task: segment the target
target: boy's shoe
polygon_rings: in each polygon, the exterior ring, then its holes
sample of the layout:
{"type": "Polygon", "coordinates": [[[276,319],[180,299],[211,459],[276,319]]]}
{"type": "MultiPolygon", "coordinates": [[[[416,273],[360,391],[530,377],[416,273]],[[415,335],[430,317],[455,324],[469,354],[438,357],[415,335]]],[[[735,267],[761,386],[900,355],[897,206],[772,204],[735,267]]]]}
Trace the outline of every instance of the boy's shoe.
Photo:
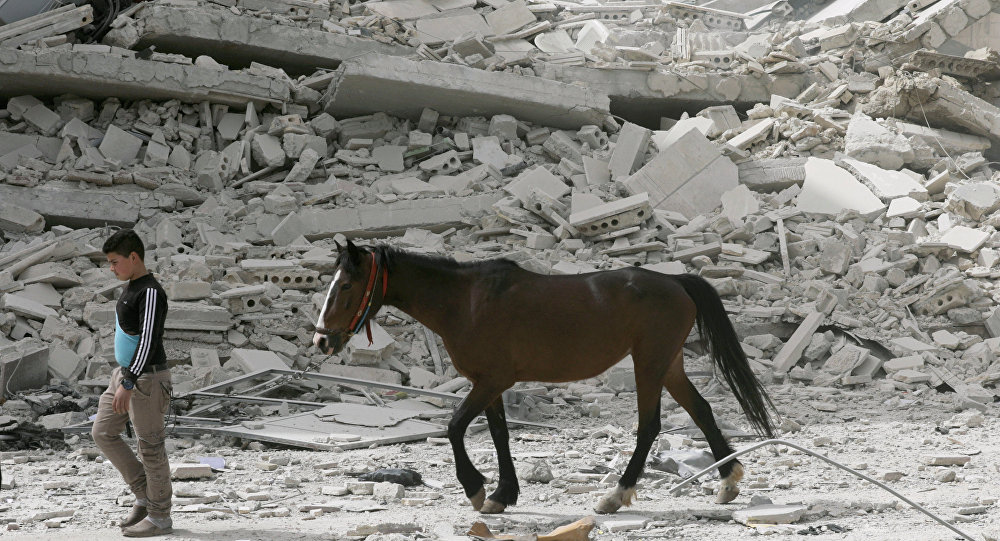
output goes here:
{"type": "Polygon", "coordinates": [[[122,534],[126,537],[153,537],[173,533],[171,519],[166,519],[167,524],[165,527],[157,526],[148,517],[134,525],[123,529],[122,534]]]}
{"type": "Polygon", "coordinates": [[[133,505],[129,514],[124,521],[121,522],[120,527],[124,529],[124,528],[132,526],[143,520],[148,514],[146,506],[133,505]]]}

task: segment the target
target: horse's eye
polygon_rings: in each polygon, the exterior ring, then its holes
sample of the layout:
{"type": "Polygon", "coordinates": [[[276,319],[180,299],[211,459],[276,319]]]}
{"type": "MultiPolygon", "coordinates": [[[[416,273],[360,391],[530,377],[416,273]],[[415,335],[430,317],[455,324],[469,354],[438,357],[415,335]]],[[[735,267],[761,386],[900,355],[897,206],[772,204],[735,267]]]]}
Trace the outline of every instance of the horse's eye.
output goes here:
{"type": "Polygon", "coordinates": [[[349,290],[352,286],[351,282],[346,284],[344,284],[341,289],[347,291],[345,290],[349,290]]]}

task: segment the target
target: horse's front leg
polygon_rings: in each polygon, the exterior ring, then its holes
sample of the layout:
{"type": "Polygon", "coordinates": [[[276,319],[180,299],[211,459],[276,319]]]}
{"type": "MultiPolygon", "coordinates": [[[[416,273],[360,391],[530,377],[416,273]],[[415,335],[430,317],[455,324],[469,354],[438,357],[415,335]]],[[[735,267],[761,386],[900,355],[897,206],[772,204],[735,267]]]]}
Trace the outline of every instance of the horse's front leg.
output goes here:
{"type": "Polygon", "coordinates": [[[503,390],[497,391],[495,386],[476,383],[470,392],[458,405],[448,426],[448,437],[453,449],[457,477],[473,507],[477,511],[482,509],[485,500],[484,477],[474,466],[467,453],[464,443],[464,436],[469,425],[503,390]]]}
{"type": "Polygon", "coordinates": [[[513,505],[517,503],[519,492],[519,486],[509,446],[509,434],[505,416],[502,396],[495,399],[486,409],[486,413],[492,438],[498,455],[499,477],[497,488],[489,497],[481,509],[481,513],[502,513],[508,505],[513,505]]]}

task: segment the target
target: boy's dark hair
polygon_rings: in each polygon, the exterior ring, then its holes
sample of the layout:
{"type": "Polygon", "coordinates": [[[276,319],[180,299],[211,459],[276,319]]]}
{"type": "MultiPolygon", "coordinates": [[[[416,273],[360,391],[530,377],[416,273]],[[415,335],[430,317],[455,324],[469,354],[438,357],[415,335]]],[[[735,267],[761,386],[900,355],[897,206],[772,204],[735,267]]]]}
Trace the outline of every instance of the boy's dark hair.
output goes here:
{"type": "Polygon", "coordinates": [[[136,232],[131,229],[122,229],[115,233],[105,241],[102,250],[104,254],[115,253],[127,257],[133,252],[137,253],[140,260],[144,260],[144,244],[136,232]]]}

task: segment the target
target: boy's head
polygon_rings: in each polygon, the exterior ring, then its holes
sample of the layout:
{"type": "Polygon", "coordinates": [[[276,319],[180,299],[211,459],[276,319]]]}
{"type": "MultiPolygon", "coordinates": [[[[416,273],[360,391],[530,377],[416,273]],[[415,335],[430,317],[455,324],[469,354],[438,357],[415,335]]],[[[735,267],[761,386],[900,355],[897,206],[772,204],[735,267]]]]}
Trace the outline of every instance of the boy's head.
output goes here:
{"type": "Polygon", "coordinates": [[[144,246],[142,241],[132,229],[121,229],[105,241],[102,250],[105,254],[110,264],[110,269],[119,280],[128,280],[136,278],[145,273],[144,256],[144,246]]]}

